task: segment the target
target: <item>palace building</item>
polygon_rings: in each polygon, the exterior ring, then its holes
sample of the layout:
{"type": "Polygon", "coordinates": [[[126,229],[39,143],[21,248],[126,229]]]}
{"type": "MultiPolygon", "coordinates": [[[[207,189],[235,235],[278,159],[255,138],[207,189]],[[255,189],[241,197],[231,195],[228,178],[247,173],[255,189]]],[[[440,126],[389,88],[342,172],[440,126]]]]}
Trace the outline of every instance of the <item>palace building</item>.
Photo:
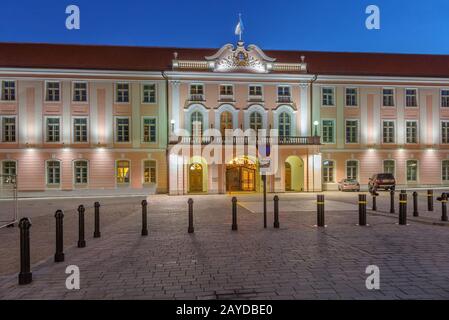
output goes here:
{"type": "MultiPolygon", "coordinates": [[[[15,175],[19,191],[132,188],[174,195],[197,193],[260,192],[262,183],[261,174],[263,166],[259,158],[245,152],[264,139],[275,145],[277,171],[266,177],[268,192],[311,192],[336,189],[341,178],[357,179],[365,189],[372,174],[387,172],[394,174],[400,187],[424,187],[449,185],[449,56],[282,51],[266,50],[240,42],[214,49],[203,49],[0,43],[0,167],[3,177],[15,175]],[[227,136],[230,130],[257,134],[243,137],[227,136]],[[278,132],[267,139],[257,133],[264,129],[278,132]],[[213,163],[205,157],[215,147],[213,163]],[[194,152],[187,155],[178,153],[180,147],[194,152]],[[211,138],[207,131],[216,132],[211,138]]],[[[3,178],[1,184],[9,184],[11,179],[3,178]]]]}

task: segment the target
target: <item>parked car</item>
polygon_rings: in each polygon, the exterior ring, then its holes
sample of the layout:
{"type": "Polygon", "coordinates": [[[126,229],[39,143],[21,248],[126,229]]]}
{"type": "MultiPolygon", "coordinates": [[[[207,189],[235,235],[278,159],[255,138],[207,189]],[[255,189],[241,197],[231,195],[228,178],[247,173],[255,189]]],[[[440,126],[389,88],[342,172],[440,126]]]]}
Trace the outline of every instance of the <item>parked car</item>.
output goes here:
{"type": "Polygon", "coordinates": [[[338,190],[341,191],[360,191],[360,185],[358,181],[354,179],[342,179],[338,184],[338,190]]]}
{"type": "Polygon", "coordinates": [[[395,190],[396,185],[396,181],[394,175],[390,173],[382,173],[380,174],[376,174],[372,176],[369,180],[368,185],[369,192],[371,192],[376,191],[380,189],[389,190],[395,190]]]}

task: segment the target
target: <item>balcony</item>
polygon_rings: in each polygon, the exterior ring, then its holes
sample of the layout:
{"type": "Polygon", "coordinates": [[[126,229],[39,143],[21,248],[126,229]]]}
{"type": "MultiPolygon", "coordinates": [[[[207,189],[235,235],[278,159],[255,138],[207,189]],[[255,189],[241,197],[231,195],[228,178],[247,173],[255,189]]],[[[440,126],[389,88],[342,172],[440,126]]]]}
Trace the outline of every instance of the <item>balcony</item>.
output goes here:
{"type": "Polygon", "coordinates": [[[276,102],[281,103],[292,103],[291,97],[289,96],[278,96],[278,101],[276,102]]]}
{"type": "Polygon", "coordinates": [[[205,100],[205,98],[204,94],[191,94],[189,97],[189,101],[194,102],[204,102],[205,100]]]}
{"type": "Polygon", "coordinates": [[[237,145],[247,145],[266,144],[291,145],[321,145],[321,138],[318,136],[311,136],[305,137],[295,136],[273,137],[262,137],[238,136],[225,137],[203,136],[180,136],[170,141],[170,144],[198,145],[199,144],[204,145],[208,145],[212,143],[218,144],[237,145]]]}
{"type": "Polygon", "coordinates": [[[248,100],[250,102],[263,102],[263,96],[261,95],[249,95],[248,100]]]}
{"type": "Polygon", "coordinates": [[[219,100],[221,102],[234,102],[234,97],[231,93],[230,95],[221,94],[219,100]]]}

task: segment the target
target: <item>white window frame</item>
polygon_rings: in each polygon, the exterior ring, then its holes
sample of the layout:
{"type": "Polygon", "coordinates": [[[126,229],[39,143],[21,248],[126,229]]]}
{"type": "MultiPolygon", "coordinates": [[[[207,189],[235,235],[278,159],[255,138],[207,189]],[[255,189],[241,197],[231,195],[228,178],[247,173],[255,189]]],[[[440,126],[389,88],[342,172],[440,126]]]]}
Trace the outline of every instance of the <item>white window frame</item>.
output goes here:
{"type": "Polygon", "coordinates": [[[46,80],[44,84],[44,99],[45,103],[61,103],[62,99],[62,88],[61,81],[55,80],[46,80]],[[58,83],[59,87],[59,99],[57,100],[48,100],[49,96],[47,93],[49,89],[48,86],[49,83],[58,83]]]}
{"type": "Polygon", "coordinates": [[[90,132],[89,117],[87,116],[72,116],[72,143],[77,144],[88,144],[90,140],[90,136],[89,138],[90,132]],[[75,129],[75,120],[77,119],[86,119],[86,135],[87,141],[75,141],[76,134],[75,129]]]}
{"type": "Polygon", "coordinates": [[[405,143],[410,145],[414,145],[419,144],[419,139],[420,135],[419,128],[419,121],[415,119],[407,119],[404,121],[404,125],[405,135],[404,133],[405,139],[405,143]],[[416,123],[416,142],[408,142],[407,139],[408,139],[407,134],[407,125],[409,122],[413,122],[416,123]]]}
{"type": "Polygon", "coordinates": [[[62,182],[62,164],[61,166],[62,161],[59,159],[48,159],[46,160],[45,161],[45,177],[46,187],[49,188],[61,188],[62,182]],[[58,162],[59,164],[59,183],[54,183],[50,184],[48,180],[48,163],[50,162],[58,162]]]}
{"type": "Polygon", "coordinates": [[[439,130],[440,142],[441,145],[449,145],[449,120],[440,120],[440,126],[439,130]],[[447,139],[446,137],[447,143],[443,142],[443,136],[442,131],[443,127],[443,123],[447,123],[448,124],[447,131],[447,139]]]}
{"type": "Polygon", "coordinates": [[[392,119],[381,119],[382,123],[381,127],[382,131],[382,140],[381,138],[382,144],[388,145],[392,145],[396,144],[397,138],[396,127],[397,129],[396,120],[392,119]],[[392,122],[393,124],[393,141],[391,142],[385,142],[384,137],[385,139],[384,134],[385,122],[392,122]]]}
{"type": "Polygon", "coordinates": [[[345,126],[344,127],[344,140],[346,145],[355,145],[360,144],[360,120],[358,119],[345,119],[344,122],[345,126]],[[355,142],[347,142],[347,121],[356,121],[357,123],[357,141],[355,142]]]}
{"type": "Polygon", "coordinates": [[[324,159],[322,162],[322,176],[323,184],[335,184],[337,179],[336,175],[337,167],[337,163],[335,160],[331,159],[324,159]],[[332,181],[330,182],[325,182],[324,179],[324,162],[326,162],[327,161],[332,162],[333,164],[332,169],[333,167],[332,174],[332,181]]]}
{"type": "Polygon", "coordinates": [[[359,102],[359,88],[355,87],[346,87],[344,89],[344,93],[345,101],[344,101],[346,109],[347,108],[358,108],[360,103],[359,102]],[[348,105],[347,102],[347,91],[348,89],[352,89],[355,90],[356,99],[355,103],[357,103],[354,105],[348,105]]]}
{"type": "Polygon", "coordinates": [[[88,186],[90,181],[90,164],[89,160],[85,159],[74,159],[72,162],[73,172],[72,170],[73,178],[73,185],[76,186],[88,186]],[[87,182],[85,183],[77,183],[76,180],[76,163],[81,161],[86,162],[87,164],[87,182]]]}
{"type": "Polygon", "coordinates": [[[395,108],[396,106],[396,89],[392,87],[385,87],[381,88],[381,98],[382,108],[395,108]],[[391,106],[384,105],[384,90],[392,90],[393,92],[393,105],[391,106]]]}
{"type": "Polygon", "coordinates": [[[222,100],[224,98],[230,98],[233,102],[235,95],[235,88],[233,84],[223,83],[222,83],[218,85],[218,92],[219,100],[222,100]],[[222,86],[231,87],[232,89],[232,95],[225,95],[221,94],[221,90],[222,86]]]}
{"type": "Polygon", "coordinates": [[[392,161],[394,165],[394,169],[393,172],[394,170],[393,174],[395,178],[396,176],[396,174],[397,164],[395,159],[384,159],[382,162],[382,169],[383,173],[388,173],[386,172],[385,171],[385,162],[388,161],[392,161]]]}
{"type": "Polygon", "coordinates": [[[348,162],[352,161],[357,163],[356,170],[357,171],[356,174],[355,180],[359,181],[360,169],[360,164],[359,160],[355,159],[347,159],[345,162],[345,179],[351,179],[348,176],[348,162]]]}
{"type": "Polygon", "coordinates": [[[15,115],[0,115],[0,128],[1,126],[0,135],[0,143],[3,144],[17,144],[18,142],[18,125],[17,116],[15,115]],[[3,119],[6,118],[14,118],[15,120],[15,140],[13,141],[3,141],[4,139],[4,134],[3,119]]]}
{"type": "Polygon", "coordinates": [[[158,93],[157,95],[158,90],[158,86],[157,83],[153,82],[142,82],[140,87],[141,91],[141,103],[145,105],[157,104],[158,98],[158,93]],[[145,102],[144,99],[144,92],[145,94],[144,86],[146,86],[147,85],[153,85],[154,87],[154,102],[145,102]]]}
{"type": "Polygon", "coordinates": [[[89,102],[89,85],[88,81],[87,81],[75,80],[77,81],[72,81],[71,90],[72,88],[71,95],[71,100],[73,104],[88,104],[89,102]],[[86,101],[76,101],[75,98],[75,84],[79,84],[81,83],[86,85],[86,101]]]}
{"type": "Polygon", "coordinates": [[[418,184],[420,180],[420,161],[416,159],[406,159],[405,164],[405,177],[407,185],[409,183],[414,184],[418,184]],[[408,171],[407,173],[408,163],[410,161],[416,161],[417,165],[416,178],[416,180],[408,180],[408,171]]]}
{"type": "MultiPolygon", "coordinates": [[[[158,176],[158,161],[155,159],[148,159],[148,158],[142,160],[142,183],[144,186],[155,185],[157,186],[158,176]],[[155,182],[145,182],[145,174],[144,176],[145,170],[145,164],[147,161],[151,161],[155,163],[155,182]]],[[[151,177],[150,178],[151,180],[151,177]]]]}
{"type": "Polygon", "coordinates": [[[44,116],[44,144],[61,144],[63,141],[63,135],[62,120],[61,116],[44,116]],[[47,120],[52,118],[59,119],[59,140],[57,141],[48,141],[48,135],[47,120]]]}
{"type": "Polygon", "coordinates": [[[193,86],[202,86],[203,90],[202,88],[203,93],[202,96],[202,100],[198,100],[198,102],[202,102],[206,101],[206,87],[204,83],[198,83],[194,82],[196,83],[190,83],[188,87],[188,97],[189,101],[195,101],[197,100],[192,100],[192,96],[198,95],[198,96],[202,94],[191,94],[192,85],[193,86]]]}
{"type": "Polygon", "coordinates": [[[115,116],[114,119],[114,143],[119,144],[127,144],[132,143],[132,126],[131,117],[129,116],[115,116]],[[128,136],[129,140],[127,141],[118,141],[118,134],[117,125],[117,121],[122,119],[127,119],[128,121],[128,136]]]}
{"type": "Polygon", "coordinates": [[[115,173],[114,178],[115,176],[115,185],[118,186],[122,186],[126,187],[127,186],[131,186],[132,180],[132,161],[129,159],[116,159],[115,161],[115,165],[114,169],[115,173]],[[120,183],[117,181],[118,177],[118,163],[121,161],[127,161],[129,164],[129,180],[128,182],[120,183]]]}
{"type": "Polygon", "coordinates": [[[252,102],[253,101],[263,102],[264,100],[264,86],[260,84],[249,84],[248,87],[248,101],[252,102]],[[261,91],[261,95],[251,95],[250,92],[250,88],[253,87],[260,87],[261,91]],[[261,98],[260,99],[260,100],[257,99],[261,98]]]}
{"type": "Polygon", "coordinates": [[[126,105],[131,103],[132,96],[131,95],[131,86],[130,82],[124,81],[114,82],[114,102],[115,104],[119,104],[126,105]],[[128,101],[126,102],[122,102],[118,101],[118,85],[122,85],[120,84],[124,84],[128,85],[128,101]]]}
{"type": "Polygon", "coordinates": [[[404,89],[404,107],[407,108],[418,108],[419,106],[419,92],[418,88],[411,88],[409,87],[404,89]],[[407,90],[415,90],[416,94],[416,105],[414,106],[407,106],[407,90]]]}
{"type": "Polygon", "coordinates": [[[440,91],[440,108],[445,108],[443,109],[449,108],[449,102],[448,100],[448,104],[447,106],[443,106],[443,91],[448,91],[448,93],[447,97],[449,101],[449,88],[441,88],[440,91]]]}
{"type": "MultiPolygon", "coordinates": [[[[1,167],[0,175],[4,175],[5,162],[11,162],[15,163],[15,181],[17,184],[18,168],[18,160],[10,159],[4,159],[0,161],[1,167]]],[[[0,179],[0,184],[4,185],[9,183],[5,183],[4,179],[0,179]]]]}
{"type": "Polygon", "coordinates": [[[141,143],[144,144],[154,144],[158,142],[158,120],[156,116],[142,116],[141,119],[141,143]],[[146,119],[154,119],[155,121],[155,141],[145,141],[144,138],[144,123],[146,119]]]}
{"type": "Polygon", "coordinates": [[[442,159],[441,161],[440,168],[440,172],[441,184],[445,185],[449,185],[449,172],[448,175],[448,180],[444,180],[443,177],[443,164],[444,162],[448,162],[449,164],[449,159],[442,159]]]}
{"type": "Polygon", "coordinates": [[[289,85],[277,85],[276,89],[277,103],[292,103],[292,87],[289,85]],[[279,89],[282,88],[288,88],[289,94],[288,96],[280,96],[279,93],[279,89]],[[286,101],[281,101],[281,97],[287,97],[289,98],[288,102],[286,101]]]}
{"type": "Polygon", "coordinates": [[[320,103],[321,107],[325,108],[330,107],[330,108],[335,107],[336,107],[336,87],[334,86],[322,86],[321,88],[320,101],[321,99],[320,103]],[[325,105],[324,102],[324,89],[332,89],[332,99],[333,104],[331,105],[325,105]]]}
{"type": "Polygon", "coordinates": [[[329,144],[329,145],[337,143],[336,142],[336,119],[330,119],[325,118],[321,119],[321,136],[322,144],[329,144]],[[333,124],[333,137],[332,142],[324,142],[323,137],[325,136],[323,135],[324,129],[324,122],[327,121],[331,121],[333,124]]]}
{"type": "Polygon", "coordinates": [[[3,102],[8,103],[12,103],[17,101],[17,92],[18,94],[17,85],[17,81],[15,80],[2,79],[0,82],[0,101],[3,102]],[[14,98],[15,99],[11,100],[4,99],[3,93],[4,87],[4,82],[13,82],[14,84],[14,98]]]}

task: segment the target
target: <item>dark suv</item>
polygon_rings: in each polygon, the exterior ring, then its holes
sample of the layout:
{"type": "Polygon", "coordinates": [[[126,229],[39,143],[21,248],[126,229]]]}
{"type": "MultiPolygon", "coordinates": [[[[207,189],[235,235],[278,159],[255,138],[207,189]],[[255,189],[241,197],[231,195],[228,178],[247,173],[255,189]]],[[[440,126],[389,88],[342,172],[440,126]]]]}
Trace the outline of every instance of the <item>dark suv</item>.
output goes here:
{"type": "Polygon", "coordinates": [[[376,174],[372,176],[373,177],[369,179],[368,188],[370,193],[371,192],[376,191],[380,189],[389,190],[395,190],[396,181],[392,173],[383,173],[381,174],[376,174]]]}

